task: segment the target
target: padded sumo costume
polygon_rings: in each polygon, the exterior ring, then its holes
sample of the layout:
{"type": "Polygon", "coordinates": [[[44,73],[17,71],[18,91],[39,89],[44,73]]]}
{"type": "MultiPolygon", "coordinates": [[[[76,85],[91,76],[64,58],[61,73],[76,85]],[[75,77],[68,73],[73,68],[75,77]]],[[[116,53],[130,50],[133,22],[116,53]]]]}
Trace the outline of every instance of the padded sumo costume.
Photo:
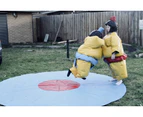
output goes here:
{"type": "Polygon", "coordinates": [[[71,72],[76,78],[81,78],[85,80],[89,73],[90,69],[94,68],[92,67],[94,66],[98,63],[98,59],[101,59],[102,55],[102,47],[104,44],[104,40],[100,38],[102,38],[102,33],[104,30],[101,26],[99,29],[95,31],[95,30],[90,33],[90,35],[85,38],[84,43],[85,44],[83,44],[79,47],[77,52],[76,53],[74,62],[73,66],[68,72],[67,76],[69,76],[71,72]]]}
{"type": "Polygon", "coordinates": [[[128,77],[126,65],[126,60],[127,56],[124,52],[121,39],[120,38],[116,32],[117,30],[116,22],[115,24],[115,17],[111,17],[109,21],[104,25],[108,26],[106,25],[110,26],[110,30],[108,34],[104,37],[105,44],[102,48],[103,50],[104,61],[108,64],[110,69],[112,73],[113,78],[119,81],[120,80],[121,80],[128,77]],[[114,52],[115,54],[115,59],[111,59],[111,57],[114,52]],[[114,18],[113,20],[112,18],[113,18],[114,18]]]}

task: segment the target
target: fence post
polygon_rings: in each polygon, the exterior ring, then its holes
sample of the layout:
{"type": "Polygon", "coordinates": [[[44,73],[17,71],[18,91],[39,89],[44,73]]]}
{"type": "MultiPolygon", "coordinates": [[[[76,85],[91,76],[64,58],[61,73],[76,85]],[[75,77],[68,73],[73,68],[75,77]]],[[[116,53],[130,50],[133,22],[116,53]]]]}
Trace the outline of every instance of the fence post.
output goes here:
{"type": "Polygon", "coordinates": [[[67,38],[67,58],[69,58],[69,40],[67,38]]]}

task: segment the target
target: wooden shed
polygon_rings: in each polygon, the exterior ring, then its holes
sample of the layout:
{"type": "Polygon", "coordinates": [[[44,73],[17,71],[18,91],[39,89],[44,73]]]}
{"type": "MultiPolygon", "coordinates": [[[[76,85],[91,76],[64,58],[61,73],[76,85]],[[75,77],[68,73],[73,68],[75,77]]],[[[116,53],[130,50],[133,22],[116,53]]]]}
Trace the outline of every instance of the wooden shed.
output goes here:
{"type": "Polygon", "coordinates": [[[1,14],[0,12],[0,39],[2,42],[2,44],[6,44],[4,45],[8,44],[8,30],[7,21],[7,17],[6,13],[2,12],[1,14]]]}
{"type": "Polygon", "coordinates": [[[22,11],[7,11],[5,12],[0,12],[0,38],[2,42],[3,45],[8,45],[10,43],[33,43],[33,22],[32,17],[33,19],[33,15],[32,13],[34,12],[26,11],[28,12],[22,11]]]}

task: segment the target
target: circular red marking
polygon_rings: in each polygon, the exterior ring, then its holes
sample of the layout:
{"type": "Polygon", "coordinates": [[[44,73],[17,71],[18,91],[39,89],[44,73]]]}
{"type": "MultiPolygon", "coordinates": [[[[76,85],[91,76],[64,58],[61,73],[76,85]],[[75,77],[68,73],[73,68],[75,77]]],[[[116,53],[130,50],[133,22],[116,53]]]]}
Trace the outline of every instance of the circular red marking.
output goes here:
{"type": "Polygon", "coordinates": [[[80,85],[80,84],[74,81],[68,80],[48,80],[50,81],[45,81],[39,84],[38,87],[41,89],[51,91],[58,91],[71,90],[79,87],[80,85]]]}

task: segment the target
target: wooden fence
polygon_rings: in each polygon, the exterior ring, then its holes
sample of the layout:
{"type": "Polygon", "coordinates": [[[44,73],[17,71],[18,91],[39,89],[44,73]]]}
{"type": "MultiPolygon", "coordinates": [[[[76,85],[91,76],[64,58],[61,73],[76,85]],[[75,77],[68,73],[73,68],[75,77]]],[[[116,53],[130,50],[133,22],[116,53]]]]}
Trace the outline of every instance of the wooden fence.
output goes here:
{"type": "Polygon", "coordinates": [[[105,27],[105,22],[108,21],[111,16],[116,16],[116,21],[118,25],[118,33],[124,43],[132,44],[136,44],[140,46],[143,46],[143,34],[142,30],[139,30],[139,20],[143,19],[143,11],[116,11],[112,12],[86,12],[75,14],[74,13],[70,14],[42,16],[40,19],[40,24],[41,38],[43,38],[44,40],[45,34],[49,34],[50,35],[49,40],[53,41],[60,25],[61,21],[63,21],[63,22],[60,29],[59,34],[58,36],[62,38],[63,40],[72,39],[78,39],[78,42],[83,42],[84,38],[93,30],[98,29],[100,26],[105,27]]]}

